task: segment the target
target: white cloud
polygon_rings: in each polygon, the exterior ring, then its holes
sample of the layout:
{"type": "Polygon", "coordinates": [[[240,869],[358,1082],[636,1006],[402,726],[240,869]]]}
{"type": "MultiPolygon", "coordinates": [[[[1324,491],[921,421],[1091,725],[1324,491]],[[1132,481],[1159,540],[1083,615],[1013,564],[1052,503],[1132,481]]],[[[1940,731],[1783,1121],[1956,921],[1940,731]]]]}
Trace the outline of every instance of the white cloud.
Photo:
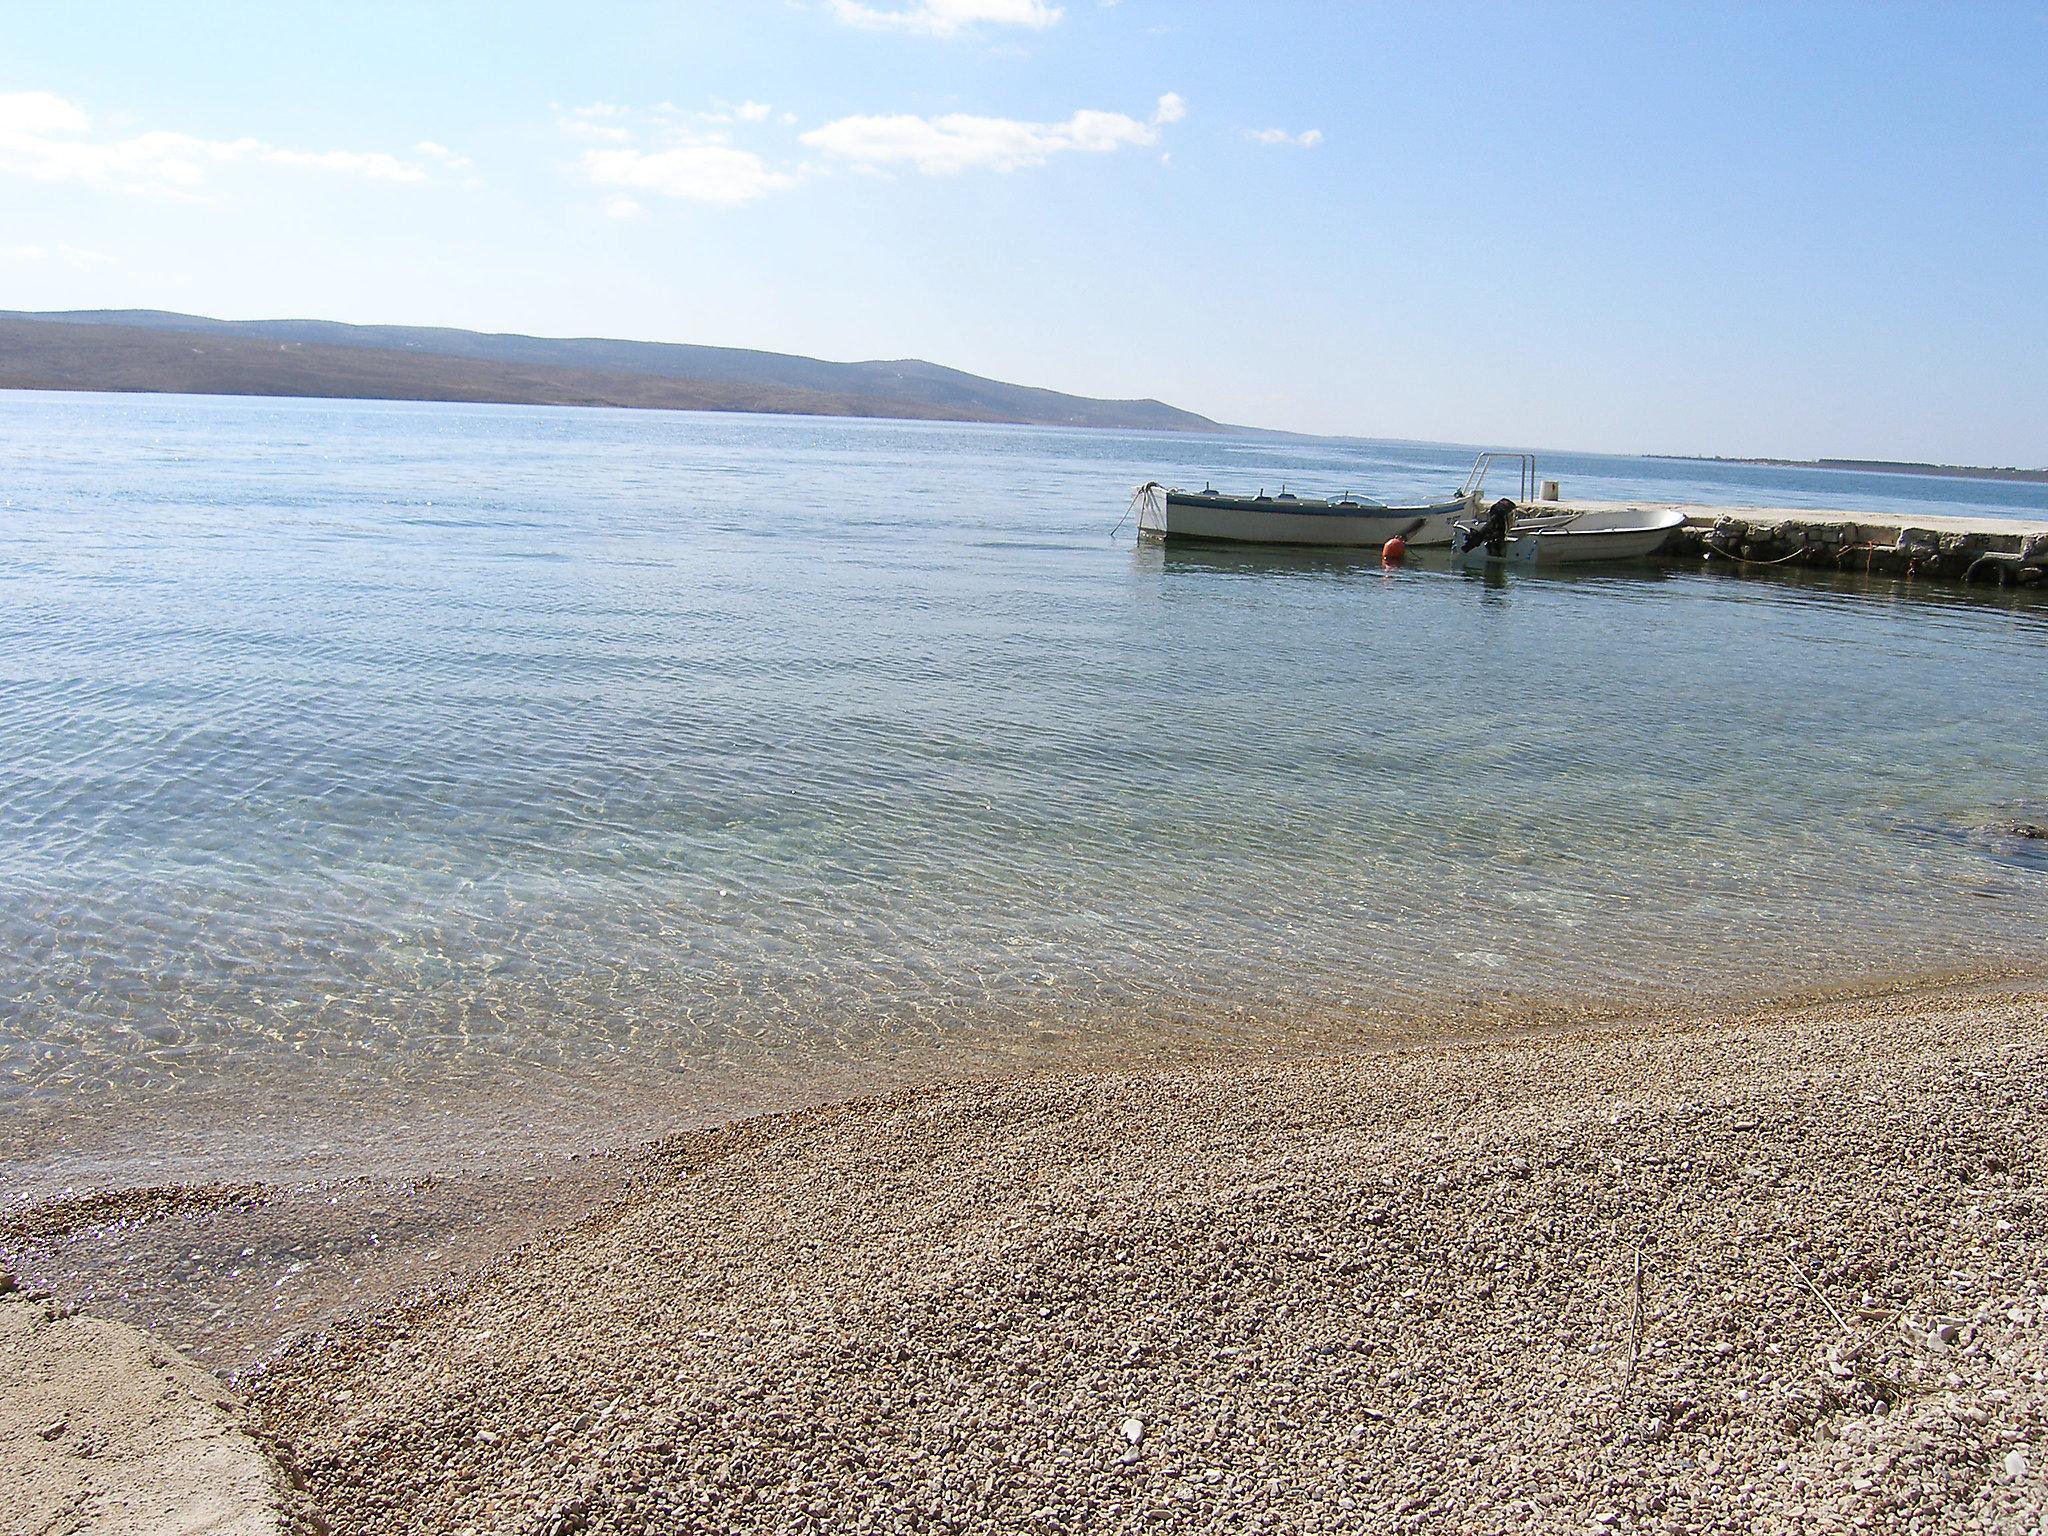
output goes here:
{"type": "MultiPolygon", "coordinates": [[[[767,120],[773,113],[772,105],[749,100],[736,105],[720,101],[712,109],[694,114],[698,121],[715,124],[756,123],[767,120]]],[[[656,114],[672,117],[680,115],[677,108],[667,102],[653,109],[656,114]]]]}
{"type": "Polygon", "coordinates": [[[74,104],[50,92],[0,93],[0,135],[43,135],[83,133],[91,126],[87,114],[74,104]]]}
{"type": "Polygon", "coordinates": [[[433,141],[421,141],[414,146],[414,153],[426,159],[438,162],[453,171],[468,170],[473,163],[469,156],[459,154],[433,141]]]}
{"type": "Polygon", "coordinates": [[[87,248],[64,244],[53,247],[37,244],[0,247],[0,263],[23,263],[57,261],[75,268],[85,268],[113,263],[115,258],[107,253],[87,248]]]}
{"type": "MultiPolygon", "coordinates": [[[[717,102],[712,110],[688,114],[668,105],[644,112],[604,102],[555,112],[567,135],[584,141],[575,166],[588,181],[614,193],[604,210],[615,219],[638,217],[645,194],[732,207],[754,202],[836,169],[879,176],[905,165],[936,176],[977,168],[1007,171],[1037,165],[1062,152],[1102,153],[1159,143],[1162,127],[1186,116],[1186,104],[1179,95],[1163,95],[1146,121],[1120,113],[1081,110],[1061,122],[1044,123],[956,114],[929,118],[906,114],[844,117],[800,135],[800,143],[822,155],[800,164],[777,163],[744,144],[750,129],[776,134],[777,112],[766,104],[717,102]]],[[[778,121],[790,127],[791,115],[783,112],[778,121]]]]}
{"type": "Polygon", "coordinates": [[[116,259],[102,250],[89,250],[84,246],[0,246],[0,264],[26,264],[30,262],[56,262],[82,270],[91,266],[108,266],[116,259]]]}
{"type": "Polygon", "coordinates": [[[907,164],[928,175],[948,175],[975,168],[1009,171],[1042,165],[1053,155],[1064,152],[1106,153],[1127,147],[1157,144],[1160,124],[1176,121],[1186,109],[1177,95],[1162,96],[1155,117],[1148,123],[1120,113],[1083,110],[1056,124],[958,114],[927,118],[907,114],[846,117],[801,135],[802,143],[865,170],[907,164]]]}
{"type": "Polygon", "coordinates": [[[914,0],[888,7],[879,7],[856,0],[829,0],[831,13],[845,24],[872,29],[890,29],[948,38],[982,24],[1040,29],[1050,27],[1060,21],[1064,10],[1043,0],[914,0]]]}
{"type": "Polygon", "coordinates": [[[342,150],[308,151],[281,147],[253,138],[222,140],[160,130],[115,137],[94,135],[90,116],[79,106],[49,92],[0,93],[0,172],[43,182],[74,182],[132,192],[150,192],[189,197],[198,195],[216,168],[237,165],[263,165],[315,170],[389,182],[419,182],[428,178],[425,167],[387,153],[342,150]]]}
{"type": "Polygon", "coordinates": [[[1303,148],[1314,148],[1322,142],[1324,135],[1320,129],[1309,129],[1294,135],[1281,128],[1258,129],[1239,129],[1242,136],[1255,143],[1272,146],[1289,146],[1303,148]]]}
{"type": "Polygon", "coordinates": [[[556,107],[558,129],[573,137],[604,142],[630,143],[634,136],[621,120],[627,116],[627,109],[612,103],[598,102],[579,107],[569,108],[556,107]]]}
{"type": "Polygon", "coordinates": [[[370,179],[417,183],[426,179],[426,171],[419,165],[402,161],[387,153],[342,151],[308,152],[279,148],[244,140],[230,147],[240,152],[222,157],[232,159],[248,156],[269,164],[314,168],[362,176],[370,179]]]}
{"type": "Polygon", "coordinates": [[[556,108],[558,126],[571,137],[597,143],[583,150],[577,167],[591,183],[620,191],[605,204],[605,212],[613,218],[632,219],[645,211],[633,194],[648,194],[726,206],[743,205],[796,185],[798,176],[771,166],[759,153],[732,145],[725,130],[688,126],[687,119],[713,124],[758,123],[771,115],[773,108],[756,103],[718,103],[715,110],[688,114],[666,101],[648,112],[601,102],[570,109],[556,108]]]}
{"type": "Polygon", "coordinates": [[[795,185],[796,176],[771,169],[758,153],[715,142],[694,142],[652,151],[629,147],[586,150],[580,164],[586,176],[601,185],[726,206],[739,206],[795,185]]]}

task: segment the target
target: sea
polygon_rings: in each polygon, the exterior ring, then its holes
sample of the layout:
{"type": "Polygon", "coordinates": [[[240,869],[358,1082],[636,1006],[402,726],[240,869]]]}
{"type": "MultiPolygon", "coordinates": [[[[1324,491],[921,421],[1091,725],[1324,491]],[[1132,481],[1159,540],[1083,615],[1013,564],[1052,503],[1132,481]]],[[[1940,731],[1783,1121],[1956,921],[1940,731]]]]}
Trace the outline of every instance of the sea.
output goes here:
{"type": "MultiPolygon", "coordinates": [[[[1709,565],[1476,574],[1362,554],[1168,546],[1135,537],[1129,502],[1140,481],[1423,499],[1457,487],[1475,450],[1453,445],[482,405],[16,393],[0,395],[0,1193],[514,1162],[823,1099],[991,1073],[1339,1049],[2039,964],[2048,932],[2048,850],[2005,829],[2048,819],[2048,604],[2029,592],[1709,565]]],[[[2048,517],[2048,485],[1538,452],[1568,497],[2048,517]]]]}

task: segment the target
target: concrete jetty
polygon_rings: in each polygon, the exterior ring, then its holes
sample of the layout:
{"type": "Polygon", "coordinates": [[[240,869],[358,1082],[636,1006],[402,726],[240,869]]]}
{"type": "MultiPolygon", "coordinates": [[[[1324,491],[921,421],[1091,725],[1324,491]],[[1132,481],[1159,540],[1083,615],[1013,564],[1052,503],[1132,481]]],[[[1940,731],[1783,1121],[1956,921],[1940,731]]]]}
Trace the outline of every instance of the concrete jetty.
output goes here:
{"type": "Polygon", "coordinates": [[[1518,511],[1553,514],[1562,511],[1679,510],[1687,519],[1661,553],[1661,559],[1724,560],[1750,566],[1792,565],[2011,586],[2048,585],[2048,514],[2029,518],[1928,514],[1911,517],[1825,509],[1695,505],[1641,501],[1574,501],[1518,503],[1518,511]]]}

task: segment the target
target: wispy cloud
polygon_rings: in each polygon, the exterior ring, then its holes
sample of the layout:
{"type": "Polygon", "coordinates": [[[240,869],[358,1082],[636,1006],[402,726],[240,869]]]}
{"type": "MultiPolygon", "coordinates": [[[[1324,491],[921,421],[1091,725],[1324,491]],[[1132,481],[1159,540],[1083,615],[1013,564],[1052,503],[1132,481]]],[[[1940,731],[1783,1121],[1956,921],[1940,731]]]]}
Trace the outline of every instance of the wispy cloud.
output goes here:
{"type": "MultiPolygon", "coordinates": [[[[721,101],[709,109],[694,114],[696,121],[716,125],[747,124],[763,122],[773,115],[775,109],[769,104],[747,100],[736,105],[721,101]]],[[[676,110],[668,103],[655,110],[672,116],[676,110]]]]}
{"type": "Polygon", "coordinates": [[[828,0],[831,13],[844,24],[876,30],[887,29],[948,38],[983,25],[1044,29],[1056,24],[1064,13],[1062,7],[1039,0],[915,0],[888,6],[869,5],[860,0],[828,0]]]}
{"type": "Polygon", "coordinates": [[[1271,146],[1287,146],[1307,149],[1316,147],[1323,141],[1324,135],[1320,129],[1309,129],[1295,134],[1280,128],[1252,129],[1247,128],[1238,130],[1242,136],[1255,143],[1271,146]]]}
{"type": "Polygon", "coordinates": [[[453,171],[462,171],[470,169],[473,163],[469,156],[459,154],[436,142],[423,140],[414,145],[414,153],[424,159],[436,162],[453,171]]]}
{"type": "Polygon", "coordinates": [[[603,210],[614,219],[635,219],[645,212],[642,199],[649,196],[729,207],[751,204],[837,170],[880,175],[905,166],[930,175],[949,175],[972,169],[1008,171],[1037,166],[1062,153],[1100,153],[1159,144],[1163,128],[1186,117],[1186,102],[1175,92],[1160,96],[1149,119],[1093,109],[1078,111],[1061,122],[1038,122],[960,114],[926,117],[909,114],[849,116],[798,135],[796,143],[816,153],[798,161],[785,134],[795,124],[792,115],[751,100],[692,112],[668,103],[642,111],[604,102],[556,110],[558,127],[580,146],[575,167],[585,180],[612,193],[603,210]],[[784,155],[746,146],[764,139],[781,141],[784,155]]]}
{"type": "Polygon", "coordinates": [[[925,117],[907,114],[844,117],[801,135],[802,143],[859,169],[880,169],[906,164],[927,175],[951,175],[970,169],[1010,171],[1042,165],[1054,155],[1068,152],[1099,153],[1158,144],[1161,127],[1185,116],[1185,103],[1176,93],[1160,97],[1154,116],[1145,121],[1119,113],[1081,109],[1062,122],[1047,123],[959,114],[925,117]]]}
{"type": "MultiPolygon", "coordinates": [[[[77,104],[48,91],[0,93],[0,173],[46,182],[73,182],[123,191],[190,197],[202,195],[217,170],[233,166],[265,166],[311,170],[384,182],[415,183],[429,179],[428,166],[381,151],[331,150],[311,151],[275,145],[255,138],[211,139],[179,132],[158,130],[114,136],[94,132],[91,116],[77,104]]],[[[463,158],[442,149],[449,167],[463,158]]]]}
{"type": "Polygon", "coordinates": [[[631,142],[635,135],[623,120],[628,116],[628,109],[615,103],[598,102],[578,107],[555,107],[557,129],[572,137],[603,142],[624,143],[631,142]]]}
{"type": "Polygon", "coordinates": [[[110,264],[116,260],[112,255],[97,250],[66,244],[53,245],[27,244],[0,247],[0,263],[31,263],[56,262],[76,268],[86,268],[110,264]]]}
{"type": "Polygon", "coordinates": [[[557,125],[566,135],[585,144],[576,167],[587,181],[616,193],[604,203],[604,212],[613,219],[631,220],[646,212],[638,194],[731,207],[754,202],[798,184],[798,174],[772,166],[760,152],[732,144],[724,127],[710,125],[759,124],[772,115],[773,107],[749,101],[736,105],[720,101],[711,109],[689,113],[667,101],[644,111],[605,101],[572,108],[555,107],[557,125]]]}
{"type": "MultiPolygon", "coordinates": [[[[723,206],[740,206],[797,185],[797,175],[771,167],[760,154],[708,138],[648,150],[632,145],[585,151],[579,164],[584,175],[598,185],[723,206]]],[[[620,197],[607,204],[607,211],[612,217],[631,218],[642,210],[631,198],[620,197]]]]}

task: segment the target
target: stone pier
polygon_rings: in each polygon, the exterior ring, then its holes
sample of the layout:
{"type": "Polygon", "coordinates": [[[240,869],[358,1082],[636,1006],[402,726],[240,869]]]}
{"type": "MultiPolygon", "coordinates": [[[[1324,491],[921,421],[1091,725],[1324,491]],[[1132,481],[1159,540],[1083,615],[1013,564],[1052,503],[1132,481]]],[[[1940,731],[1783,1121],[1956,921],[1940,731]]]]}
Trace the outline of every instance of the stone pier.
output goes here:
{"type": "MultiPolygon", "coordinates": [[[[2029,518],[1935,515],[1914,518],[1831,510],[1683,505],[1687,520],[1666,545],[1659,558],[1686,561],[1726,561],[1754,569],[1794,566],[2008,586],[2048,586],[2048,515],[2029,518]]],[[[1573,502],[1521,504],[1525,512],[1667,510],[1675,504],[1640,502],[1573,502]]]]}

